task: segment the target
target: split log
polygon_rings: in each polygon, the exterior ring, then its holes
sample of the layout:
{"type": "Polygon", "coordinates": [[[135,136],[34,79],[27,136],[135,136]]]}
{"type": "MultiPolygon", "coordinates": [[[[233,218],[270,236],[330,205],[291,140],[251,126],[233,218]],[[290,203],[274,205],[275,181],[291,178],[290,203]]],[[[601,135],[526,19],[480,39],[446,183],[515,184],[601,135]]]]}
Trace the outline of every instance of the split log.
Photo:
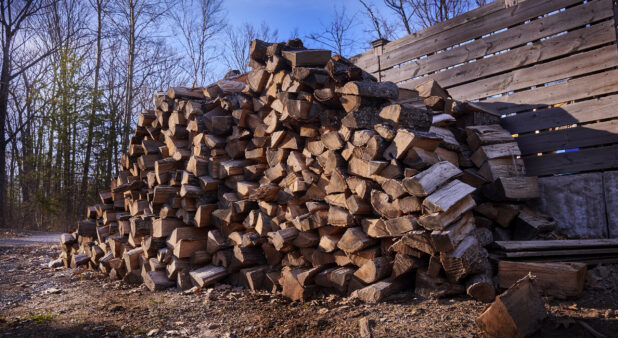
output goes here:
{"type": "Polygon", "coordinates": [[[488,261],[485,261],[485,271],[483,272],[469,277],[466,282],[466,293],[471,297],[477,300],[482,302],[489,303],[494,301],[496,295],[495,284],[493,280],[493,270],[491,266],[488,261]]]}
{"type": "Polygon", "coordinates": [[[548,314],[545,308],[545,303],[532,276],[526,276],[518,281],[510,288],[498,297],[475,321],[481,330],[494,337],[524,337],[530,335],[536,331],[542,326],[542,322],[548,314]]]}
{"type": "Polygon", "coordinates": [[[204,287],[209,286],[226,277],[228,273],[225,267],[208,265],[204,267],[194,270],[190,272],[190,276],[195,286],[204,287]]]}
{"type": "Polygon", "coordinates": [[[467,142],[471,149],[475,151],[480,147],[484,145],[490,145],[494,144],[503,143],[514,142],[514,139],[510,133],[504,129],[499,125],[481,125],[479,126],[470,126],[466,128],[467,136],[467,142]]]}
{"type": "Polygon", "coordinates": [[[535,176],[520,176],[518,177],[500,177],[494,182],[483,187],[483,194],[493,200],[498,201],[502,201],[506,200],[513,201],[518,201],[530,199],[535,199],[540,197],[540,194],[537,177],[535,176]]]}
{"type": "Polygon", "coordinates": [[[320,286],[336,290],[340,294],[346,294],[348,289],[348,284],[353,275],[354,275],[355,269],[348,267],[340,267],[338,268],[330,268],[320,272],[315,277],[315,283],[320,286]]]}
{"type": "Polygon", "coordinates": [[[369,260],[358,269],[353,275],[358,278],[364,282],[368,284],[373,283],[387,276],[391,273],[392,268],[391,263],[387,257],[382,256],[369,260]]]}
{"type": "Polygon", "coordinates": [[[396,204],[396,203],[390,201],[389,195],[378,190],[375,189],[371,191],[371,204],[377,213],[382,216],[389,219],[394,218],[400,217],[402,214],[402,212],[396,204]]]}
{"type": "Polygon", "coordinates": [[[142,274],[143,281],[150,291],[158,291],[167,289],[176,285],[175,281],[169,280],[167,276],[165,271],[150,271],[142,274]]]}
{"type": "Polygon", "coordinates": [[[418,174],[414,176],[406,178],[402,181],[404,188],[412,195],[422,197],[430,194],[437,190],[437,188],[450,180],[462,174],[462,171],[448,161],[443,161],[435,164],[418,174]]]}
{"type": "Polygon", "coordinates": [[[360,227],[354,227],[346,230],[346,231],[338,242],[337,247],[345,252],[350,253],[354,253],[364,249],[373,245],[376,243],[376,240],[371,238],[364,233],[360,227]]]}
{"type": "Polygon", "coordinates": [[[449,253],[441,253],[440,258],[445,272],[450,282],[458,282],[469,275],[485,272],[487,252],[479,244],[477,239],[472,236],[468,236],[457,246],[453,252],[449,253]]]}
{"type": "Polygon", "coordinates": [[[397,292],[406,286],[405,278],[396,278],[398,279],[384,280],[380,281],[363,288],[356,291],[356,295],[357,295],[359,299],[367,303],[376,303],[381,301],[387,297],[397,292]]]}
{"type": "Polygon", "coordinates": [[[355,95],[375,98],[390,99],[394,100],[398,98],[398,87],[394,83],[390,82],[355,81],[354,81],[351,81],[346,83],[343,87],[339,88],[337,92],[344,95],[355,95]]]}

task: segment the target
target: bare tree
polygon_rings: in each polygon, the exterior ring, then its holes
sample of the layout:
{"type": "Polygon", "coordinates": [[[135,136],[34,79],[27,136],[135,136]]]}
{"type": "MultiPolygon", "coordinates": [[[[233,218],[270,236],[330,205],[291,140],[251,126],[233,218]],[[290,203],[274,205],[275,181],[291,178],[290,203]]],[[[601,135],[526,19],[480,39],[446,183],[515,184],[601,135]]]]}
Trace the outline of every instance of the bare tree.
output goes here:
{"type": "Polygon", "coordinates": [[[249,54],[250,43],[255,39],[258,39],[266,41],[276,41],[278,38],[278,30],[271,30],[269,26],[263,21],[260,26],[256,27],[248,23],[245,23],[239,27],[226,30],[226,52],[224,58],[226,66],[230,69],[236,69],[243,73],[248,72],[249,54]]]}
{"type": "Polygon", "coordinates": [[[299,29],[297,26],[293,28],[292,31],[290,31],[288,40],[291,40],[296,39],[300,37],[299,29]]]}
{"type": "Polygon", "coordinates": [[[102,54],[102,40],[103,18],[104,11],[108,3],[108,0],[90,0],[90,3],[96,11],[97,23],[95,35],[96,51],[96,58],[94,68],[94,72],[92,94],[92,102],[90,108],[90,113],[88,119],[88,131],[86,143],[86,149],[82,173],[82,179],[80,191],[83,197],[81,200],[83,204],[86,200],[88,183],[88,178],[90,166],[90,159],[92,150],[94,122],[95,122],[95,115],[99,107],[99,99],[100,95],[99,90],[99,78],[102,54]]]}
{"type": "Polygon", "coordinates": [[[127,150],[130,131],[130,126],[133,106],[135,67],[136,59],[143,50],[143,46],[151,42],[156,35],[153,28],[159,22],[170,7],[169,3],[159,0],[116,0],[114,8],[114,16],[112,17],[118,32],[124,39],[127,45],[127,63],[125,99],[124,102],[124,112],[122,140],[121,144],[123,153],[127,150]]]}
{"type": "Polygon", "coordinates": [[[473,2],[478,6],[482,5],[487,1],[483,0],[392,0],[384,0],[385,5],[395,13],[407,33],[410,34],[414,31],[415,27],[421,29],[426,28],[454,17],[458,15],[462,14],[472,8],[473,2]]]}
{"type": "Polygon", "coordinates": [[[174,28],[180,32],[181,39],[180,40],[185,52],[191,63],[192,87],[195,87],[198,83],[205,84],[208,72],[208,65],[217,58],[216,51],[213,44],[209,46],[209,42],[218,34],[224,30],[226,24],[223,14],[222,0],[180,0],[174,10],[170,10],[170,15],[174,24],[174,28]]]}
{"type": "Polygon", "coordinates": [[[326,24],[322,23],[322,29],[318,32],[307,35],[307,38],[323,45],[335,51],[340,55],[348,54],[355,46],[356,42],[352,35],[352,29],[355,23],[354,17],[347,14],[346,7],[343,6],[339,8],[334,7],[332,21],[326,24]]]}
{"type": "Polygon", "coordinates": [[[392,25],[381,14],[378,9],[373,6],[372,4],[367,2],[367,0],[359,0],[365,9],[365,13],[370,21],[371,25],[371,29],[367,29],[364,31],[372,36],[371,41],[378,39],[385,39],[392,40],[396,38],[394,29],[392,25]]]}
{"type": "Polygon", "coordinates": [[[55,47],[48,50],[41,50],[30,54],[31,57],[24,59],[14,57],[18,50],[25,48],[29,39],[20,34],[28,25],[30,20],[42,12],[50,6],[50,1],[37,0],[0,0],[0,15],[2,59],[2,64],[0,72],[0,127],[1,131],[0,135],[0,226],[7,226],[5,215],[6,209],[6,150],[7,140],[5,136],[5,130],[11,81],[35,65],[55,51],[55,47]]]}
{"type": "Polygon", "coordinates": [[[412,13],[422,28],[426,28],[447,20],[468,11],[470,7],[470,2],[467,0],[410,0],[409,2],[412,8],[412,13]]]}
{"type": "Polygon", "coordinates": [[[385,5],[393,11],[394,11],[399,18],[401,23],[404,27],[407,34],[412,34],[411,19],[412,14],[413,16],[412,10],[407,8],[408,6],[412,6],[412,2],[417,0],[384,0],[385,5]]]}

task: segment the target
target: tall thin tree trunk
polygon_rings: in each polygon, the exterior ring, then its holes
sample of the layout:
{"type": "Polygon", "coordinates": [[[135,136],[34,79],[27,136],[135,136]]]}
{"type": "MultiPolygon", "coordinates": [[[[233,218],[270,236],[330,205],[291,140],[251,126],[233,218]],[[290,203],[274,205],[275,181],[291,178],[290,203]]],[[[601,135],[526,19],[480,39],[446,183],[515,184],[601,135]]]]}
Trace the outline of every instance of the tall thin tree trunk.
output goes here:
{"type": "Polygon", "coordinates": [[[23,224],[20,222],[16,222],[16,220],[21,219],[21,214],[14,212],[18,209],[21,210],[22,208],[15,208],[15,203],[18,203],[17,198],[15,195],[15,173],[18,159],[16,155],[18,150],[17,151],[16,141],[11,142],[12,149],[11,154],[11,159],[10,164],[8,188],[10,193],[7,194],[8,198],[8,211],[7,220],[12,226],[10,227],[15,227],[15,223],[21,225],[15,228],[22,228],[23,224]]]}
{"type": "Polygon", "coordinates": [[[10,77],[10,51],[12,36],[9,30],[5,30],[5,39],[2,54],[2,67],[0,73],[0,226],[5,227],[9,225],[6,219],[6,204],[7,188],[6,165],[6,144],[5,131],[6,119],[8,108],[9,87],[10,77]]]}
{"type": "Polygon", "coordinates": [[[126,85],[124,117],[124,125],[122,129],[123,134],[122,143],[122,148],[121,152],[125,153],[128,147],[131,117],[132,103],[133,78],[135,50],[135,2],[132,0],[128,2],[130,7],[129,30],[128,53],[128,63],[126,85]]]}
{"type": "Polygon", "coordinates": [[[86,150],[84,161],[81,186],[81,199],[80,208],[83,209],[88,197],[88,178],[90,166],[90,160],[92,149],[92,143],[94,122],[97,109],[99,95],[98,90],[99,74],[102,54],[101,43],[102,21],[102,0],[97,0],[96,4],[97,6],[97,21],[96,44],[97,48],[96,55],[96,60],[94,72],[94,81],[93,88],[91,109],[89,117],[86,150]]]}

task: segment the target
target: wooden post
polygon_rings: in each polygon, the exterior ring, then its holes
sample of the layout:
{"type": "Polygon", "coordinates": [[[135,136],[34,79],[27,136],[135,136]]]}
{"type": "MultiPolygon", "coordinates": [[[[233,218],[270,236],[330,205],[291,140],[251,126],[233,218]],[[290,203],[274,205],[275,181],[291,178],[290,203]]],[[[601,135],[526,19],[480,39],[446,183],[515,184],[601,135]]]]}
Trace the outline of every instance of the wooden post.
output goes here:
{"type": "Polygon", "coordinates": [[[381,81],[381,69],[380,58],[384,51],[384,46],[391,41],[385,39],[381,39],[375,40],[371,42],[372,45],[374,49],[374,54],[376,58],[378,65],[377,78],[380,83],[381,81]]]}

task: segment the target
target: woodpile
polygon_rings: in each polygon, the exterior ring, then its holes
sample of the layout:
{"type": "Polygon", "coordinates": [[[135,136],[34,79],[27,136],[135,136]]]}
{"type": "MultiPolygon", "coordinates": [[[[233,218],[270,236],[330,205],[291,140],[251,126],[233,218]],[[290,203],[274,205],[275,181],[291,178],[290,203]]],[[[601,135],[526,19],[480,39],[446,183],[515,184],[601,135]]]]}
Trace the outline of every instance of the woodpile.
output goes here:
{"type": "Polygon", "coordinates": [[[511,135],[497,124],[499,118],[470,103],[456,102],[431,79],[414,90],[401,89],[391,82],[377,82],[375,78],[341,57],[324,50],[307,50],[299,39],[277,44],[254,40],[251,45],[251,71],[246,74],[228,73],[225,78],[204,88],[174,88],[154,95],[154,109],[141,113],[127,153],[122,156],[122,168],[108,190],[100,192],[100,203],[88,208],[88,218],[79,223],[75,232],[61,236],[64,266],[93,268],[130,283],[143,283],[150,289],[208,287],[221,281],[280,293],[294,300],[305,299],[321,289],[355,296],[373,303],[397,291],[415,285],[417,294],[437,297],[467,292],[470,296],[490,303],[495,298],[494,273],[485,247],[497,239],[529,239],[551,230],[554,221],[523,205],[523,201],[539,196],[536,177],[526,177],[517,144],[511,135]]]}

